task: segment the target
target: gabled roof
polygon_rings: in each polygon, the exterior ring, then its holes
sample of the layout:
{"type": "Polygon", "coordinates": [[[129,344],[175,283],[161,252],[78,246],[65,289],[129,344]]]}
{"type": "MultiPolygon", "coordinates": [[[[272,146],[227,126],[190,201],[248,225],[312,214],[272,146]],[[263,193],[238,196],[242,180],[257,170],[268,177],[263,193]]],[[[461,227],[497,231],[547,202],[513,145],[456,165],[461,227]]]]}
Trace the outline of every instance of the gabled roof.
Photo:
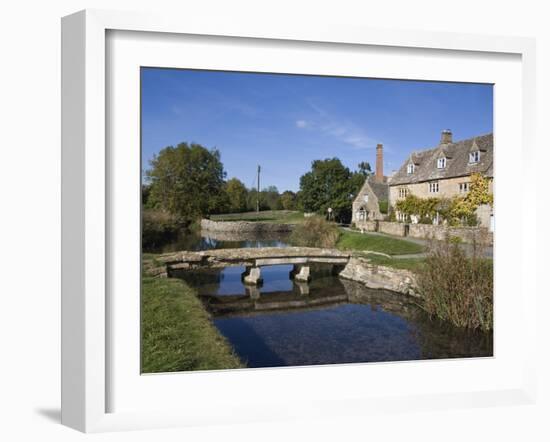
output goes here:
{"type": "Polygon", "coordinates": [[[493,133],[483,135],[453,143],[441,144],[437,147],[413,153],[402,165],[398,171],[392,176],[389,182],[390,186],[417,183],[427,181],[457,177],[463,176],[467,176],[473,173],[480,173],[486,176],[493,177],[493,133]],[[479,163],[469,164],[469,156],[470,152],[478,149],[481,153],[479,163]],[[437,159],[442,157],[447,157],[446,167],[442,169],[437,169],[437,159]],[[411,163],[415,163],[414,173],[410,174],[407,173],[407,165],[411,163]]]}
{"type": "Polygon", "coordinates": [[[374,179],[370,178],[366,181],[378,199],[379,203],[381,201],[388,201],[389,195],[389,186],[387,183],[383,183],[377,182],[374,179]]]}

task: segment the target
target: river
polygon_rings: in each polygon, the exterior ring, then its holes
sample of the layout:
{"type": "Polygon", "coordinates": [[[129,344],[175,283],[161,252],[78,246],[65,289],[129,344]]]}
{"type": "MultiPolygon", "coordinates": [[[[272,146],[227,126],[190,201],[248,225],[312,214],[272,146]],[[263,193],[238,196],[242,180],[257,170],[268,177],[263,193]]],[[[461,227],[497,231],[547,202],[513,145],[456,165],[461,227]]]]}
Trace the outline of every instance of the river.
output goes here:
{"type": "MultiPolygon", "coordinates": [[[[176,275],[197,289],[200,298],[210,313],[219,332],[229,341],[240,358],[249,367],[269,367],[452,358],[487,357],[493,354],[492,334],[465,331],[433,319],[417,306],[414,298],[386,291],[368,289],[363,284],[338,278],[331,269],[320,265],[313,270],[312,281],[308,284],[294,282],[288,277],[293,266],[277,265],[262,268],[263,285],[257,288],[245,286],[241,281],[242,267],[231,267],[221,270],[182,272],[176,275]]],[[[287,247],[287,237],[283,234],[273,234],[269,237],[242,237],[214,234],[190,234],[176,243],[164,247],[162,251],[247,247],[287,247]]]]}

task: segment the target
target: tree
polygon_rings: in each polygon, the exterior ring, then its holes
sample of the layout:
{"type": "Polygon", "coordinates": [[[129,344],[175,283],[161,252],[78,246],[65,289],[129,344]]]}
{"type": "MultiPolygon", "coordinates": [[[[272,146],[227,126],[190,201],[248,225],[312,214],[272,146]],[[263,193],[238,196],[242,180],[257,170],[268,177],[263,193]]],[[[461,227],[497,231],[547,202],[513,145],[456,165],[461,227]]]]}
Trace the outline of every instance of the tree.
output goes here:
{"type": "Polygon", "coordinates": [[[272,185],[265,188],[261,191],[261,201],[271,210],[278,210],[282,209],[282,205],[280,201],[280,196],[277,187],[272,185]]]}
{"type": "Polygon", "coordinates": [[[281,204],[283,209],[286,210],[296,210],[297,206],[297,196],[294,192],[290,191],[287,190],[282,193],[280,197],[281,204]]]}
{"type": "Polygon", "coordinates": [[[225,188],[229,201],[229,210],[232,212],[243,212],[247,210],[248,195],[248,191],[246,187],[238,178],[233,178],[227,181],[225,188]]]}
{"type": "Polygon", "coordinates": [[[146,173],[150,186],[150,191],[148,204],[152,207],[163,210],[176,216],[180,219],[189,221],[208,214],[222,212],[228,209],[228,200],[227,195],[224,191],[224,182],[225,174],[219,151],[215,149],[209,150],[198,144],[179,143],[177,147],[169,146],[161,150],[150,162],[150,168],[146,173]]]}
{"type": "Polygon", "coordinates": [[[368,176],[372,174],[372,170],[369,162],[363,162],[365,161],[358,163],[358,172],[363,175],[366,176],[368,176]]]}
{"type": "Polygon", "coordinates": [[[353,200],[364,180],[364,177],[360,180],[346,167],[341,162],[338,158],[316,160],[312,162],[311,171],[303,175],[300,179],[300,198],[306,212],[316,212],[326,216],[328,208],[332,208],[334,219],[343,222],[348,221],[351,217],[351,208],[353,200]]]}

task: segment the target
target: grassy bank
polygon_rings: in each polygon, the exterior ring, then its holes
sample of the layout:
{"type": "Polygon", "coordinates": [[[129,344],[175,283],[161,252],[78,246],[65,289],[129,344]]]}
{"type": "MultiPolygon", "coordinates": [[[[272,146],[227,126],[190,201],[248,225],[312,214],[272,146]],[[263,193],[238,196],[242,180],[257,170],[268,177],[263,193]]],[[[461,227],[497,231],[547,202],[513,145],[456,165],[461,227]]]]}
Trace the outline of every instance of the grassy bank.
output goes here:
{"type": "Polygon", "coordinates": [[[387,257],[379,255],[371,254],[366,254],[366,256],[372,264],[398,269],[409,270],[414,272],[420,270],[425,263],[425,258],[395,258],[387,257]]]}
{"type": "Polygon", "coordinates": [[[212,323],[209,315],[197,297],[195,291],[181,280],[164,278],[153,278],[145,274],[142,279],[141,322],[142,344],[142,372],[147,373],[238,368],[243,366],[230,345],[212,323]]]}
{"type": "Polygon", "coordinates": [[[304,212],[283,210],[273,211],[268,210],[268,211],[253,212],[235,213],[213,215],[209,218],[214,221],[251,221],[260,222],[283,223],[300,223],[304,221],[304,212]]]}
{"type": "Polygon", "coordinates": [[[379,252],[391,255],[412,254],[425,252],[423,246],[409,241],[380,235],[376,235],[343,230],[337,243],[337,247],[342,250],[367,251],[379,252]]]}

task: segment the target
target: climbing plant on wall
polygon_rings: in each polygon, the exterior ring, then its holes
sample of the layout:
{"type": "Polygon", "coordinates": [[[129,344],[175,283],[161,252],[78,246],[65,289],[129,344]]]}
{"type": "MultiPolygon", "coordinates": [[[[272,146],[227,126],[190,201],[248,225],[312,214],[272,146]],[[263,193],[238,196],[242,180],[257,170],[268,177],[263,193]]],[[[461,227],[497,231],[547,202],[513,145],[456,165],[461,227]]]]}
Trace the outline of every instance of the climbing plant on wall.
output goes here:
{"type": "Polygon", "coordinates": [[[428,217],[430,218],[435,217],[440,200],[436,198],[422,198],[412,195],[408,195],[407,197],[396,202],[396,210],[408,216],[417,216],[421,218],[428,217]]]}
{"type": "Polygon", "coordinates": [[[476,173],[471,175],[470,187],[468,193],[463,197],[456,197],[452,200],[452,204],[450,208],[448,217],[451,224],[459,224],[466,220],[470,220],[467,224],[471,224],[475,218],[475,210],[481,205],[487,204],[493,207],[493,194],[489,192],[490,184],[490,179],[485,177],[478,173],[476,173]]]}

